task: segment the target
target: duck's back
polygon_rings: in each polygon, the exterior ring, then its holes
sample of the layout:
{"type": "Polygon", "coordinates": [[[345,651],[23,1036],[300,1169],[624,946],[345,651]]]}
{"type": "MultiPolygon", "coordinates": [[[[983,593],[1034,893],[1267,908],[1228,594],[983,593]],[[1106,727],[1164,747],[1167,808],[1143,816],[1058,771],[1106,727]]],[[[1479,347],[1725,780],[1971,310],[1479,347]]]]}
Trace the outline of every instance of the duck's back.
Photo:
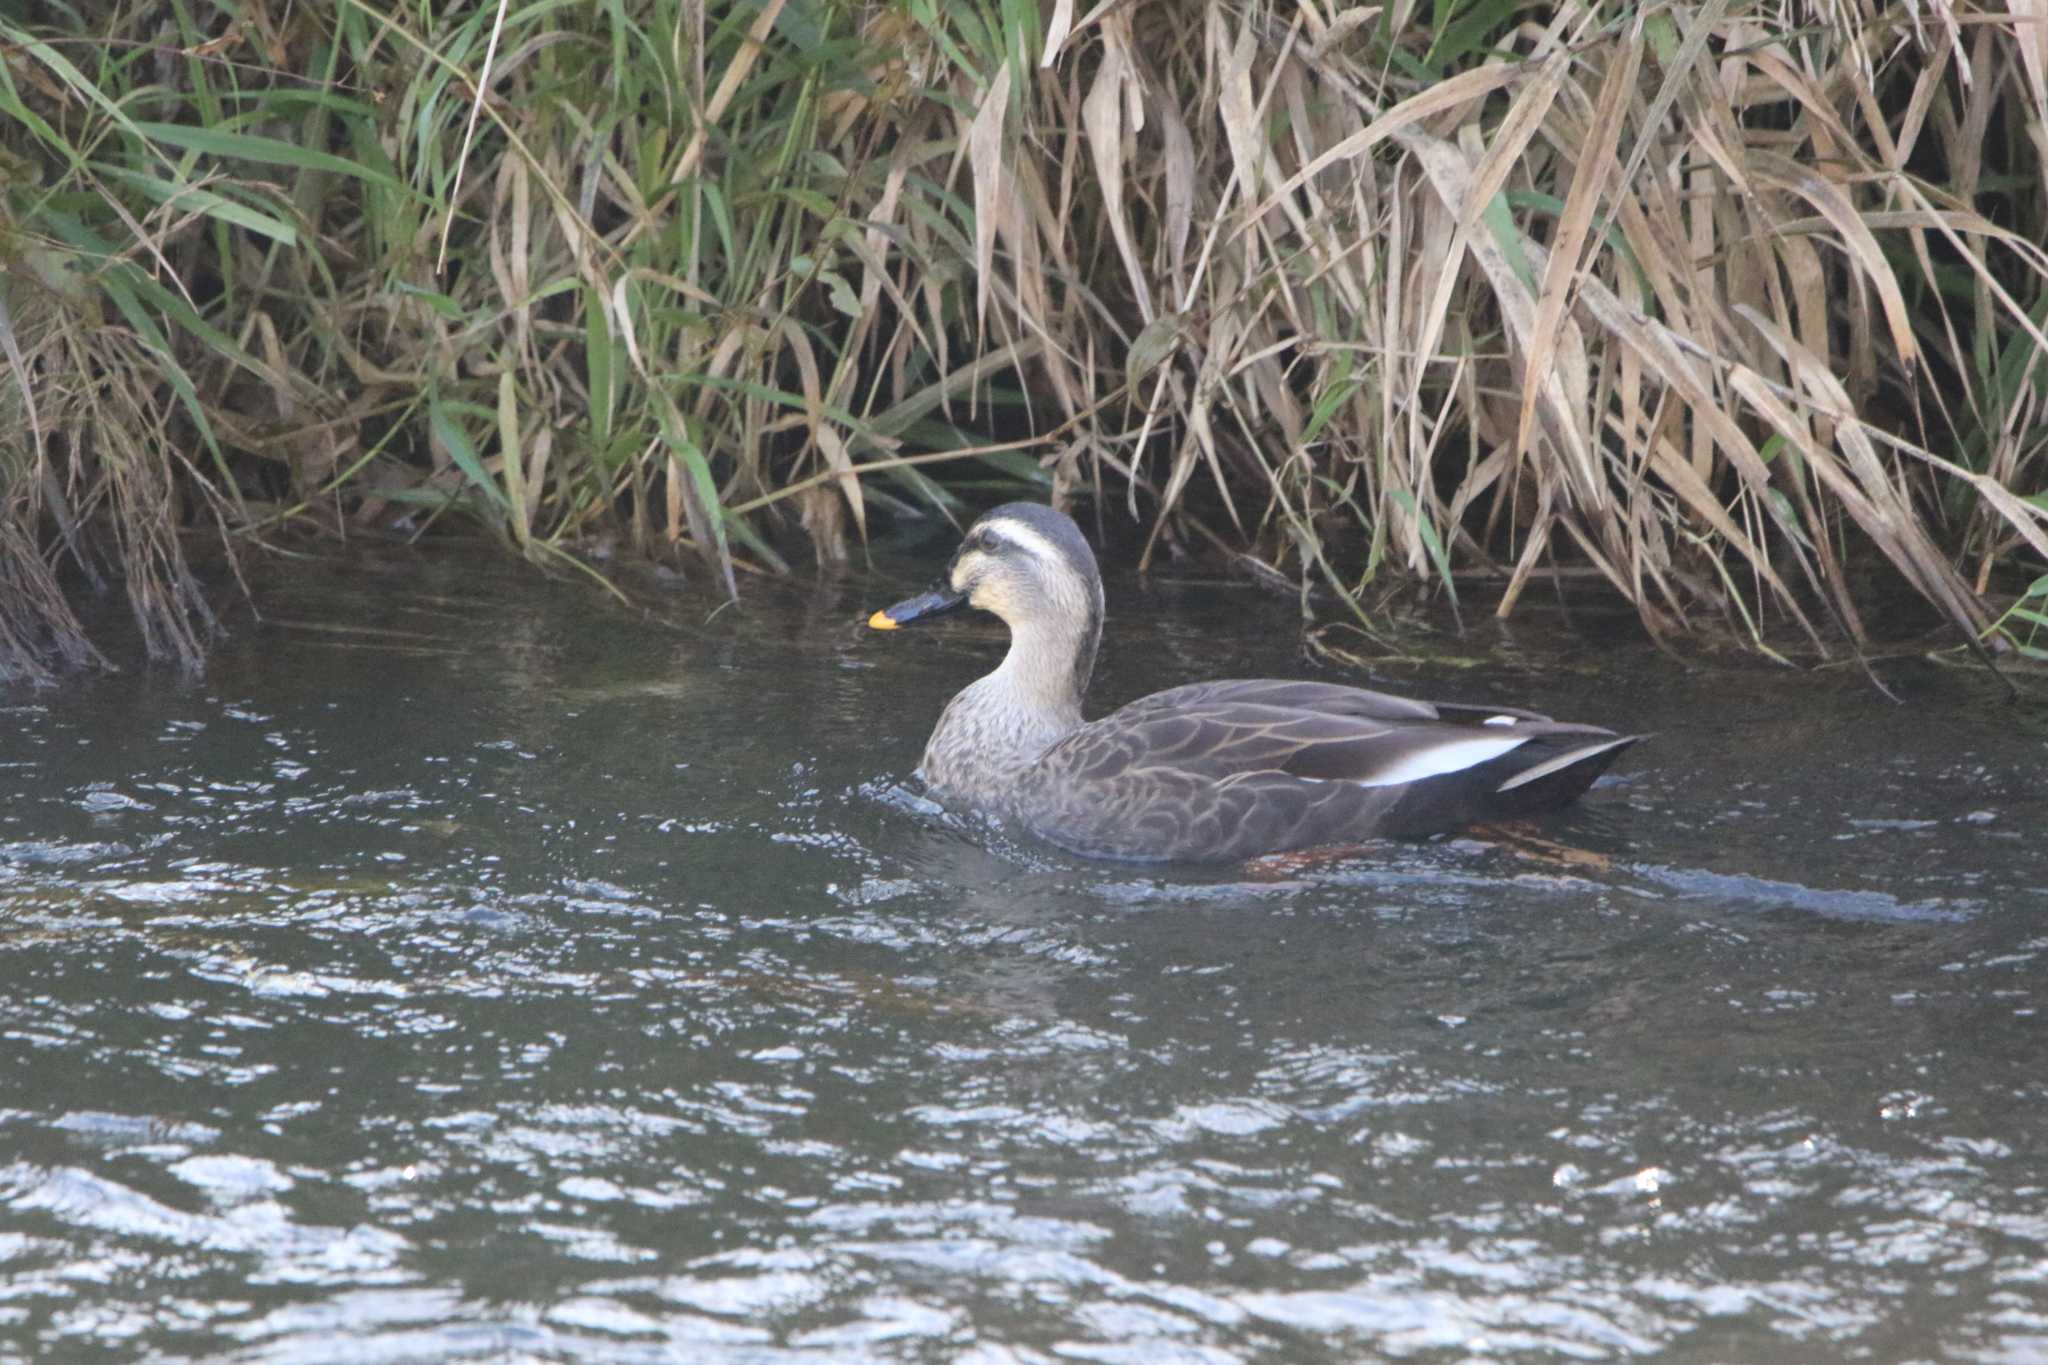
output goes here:
{"type": "Polygon", "coordinates": [[[1050,747],[1018,781],[1015,813],[1038,836],[1076,853],[1139,860],[1224,859],[1387,836],[1420,837],[1479,820],[1515,818],[1563,804],[1580,794],[1631,739],[1597,727],[1554,722],[1534,712],[1435,704],[1334,684],[1284,680],[1248,680],[1195,684],[1153,694],[1078,729],[1050,747]]]}

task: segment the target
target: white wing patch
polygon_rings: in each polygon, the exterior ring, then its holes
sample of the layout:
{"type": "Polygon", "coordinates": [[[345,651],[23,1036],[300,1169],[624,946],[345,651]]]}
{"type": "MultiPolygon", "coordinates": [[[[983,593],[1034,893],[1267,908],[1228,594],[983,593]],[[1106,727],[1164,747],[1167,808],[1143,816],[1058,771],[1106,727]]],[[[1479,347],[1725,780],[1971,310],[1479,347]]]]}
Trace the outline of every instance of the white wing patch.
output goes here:
{"type": "Polygon", "coordinates": [[[1452,740],[1409,755],[1389,767],[1358,781],[1358,785],[1369,787],[1390,786],[1457,772],[1476,766],[1508,752],[1526,742],[1529,735],[1498,738],[1472,738],[1452,740]]]}
{"type": "Polygon", "coordinates": [[[1494,716],[1486,719],[1483,724],[1491,726],[1513,726],[1518,718],[1511,716],[1494,716]]]}
{"type": "Polygon", "coordinates": [[[1501,784],[1496,791],[1506,792],[1548,776],[1609,750],[1632,742],[1633,737],[1623,736],[1592,743],[1575,748],[1520,772],[1501,784]]]}

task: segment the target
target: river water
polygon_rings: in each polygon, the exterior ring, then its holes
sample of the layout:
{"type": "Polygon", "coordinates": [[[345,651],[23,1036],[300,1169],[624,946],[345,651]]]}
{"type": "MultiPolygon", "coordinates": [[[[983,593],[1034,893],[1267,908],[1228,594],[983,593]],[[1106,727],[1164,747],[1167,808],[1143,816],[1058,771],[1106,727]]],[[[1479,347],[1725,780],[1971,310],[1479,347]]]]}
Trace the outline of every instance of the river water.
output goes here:
{"type": "MultiPolygon", "coordinates": [[[[997,626],[959,619],[884,637],[859,622],[937,568],[938,544],[831,583],[754,584],[746,606],[711,617],[688,591],[640,612],[487,560],[380,555],[256,567],[255,602],[199,682],[140,666],[0,702],[0,1358],[276,1361],[1126,1361],[1562,1359],[2016,1361],[2048,1359],[2047,722],[1972,672],[1890,664],[1895,705],[1852,668],[1818,676],[1673,661],[1612,621],[1559,631],[1542,604],[1359,681],[1656,732],[1539,842],[1488,837],[1376,846],[1323,863],[1157,869],[1086,863],[998,837],[928,806],[909,776],[942,701],[999,654],[997,626]]],[[[1290,605],[1228,583],[1115,581],[1097,707],[1183,680],[1263,673],[1345,676],[1306,652],[1290,605]]]]}

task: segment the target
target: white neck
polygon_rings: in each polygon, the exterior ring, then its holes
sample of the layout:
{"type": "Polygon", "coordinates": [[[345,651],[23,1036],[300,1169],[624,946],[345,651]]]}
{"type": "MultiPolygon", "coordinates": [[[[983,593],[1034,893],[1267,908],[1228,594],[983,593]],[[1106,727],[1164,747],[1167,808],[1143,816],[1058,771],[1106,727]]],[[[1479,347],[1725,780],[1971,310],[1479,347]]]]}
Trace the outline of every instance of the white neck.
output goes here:
{"type": "Polygon", "coordinates": [[[998,813],[1006,812],[1017,796],[1019,779],[1048,747],[1083,724],[1076,666],[1079,650],[1093,644],[1077,626],[1057,627],[1041,622],[1012,630],[1011,647],[999,668],[966,687],[945,709],[927,747],[921,769],[924,779],[937,789],[998,813]]]}
{"type": "Polygon", "coordinates": [[[1011,646],[1001,665],[985,681],[1002,695],[1067,730],[1081,724],[1081,690],[1086,680],[1076,678],[1075,667],[1081,651],[1090,643],[1080,639],[1081,631],[1074,624],[1039,621],[1012,627],[1011,646]]]}

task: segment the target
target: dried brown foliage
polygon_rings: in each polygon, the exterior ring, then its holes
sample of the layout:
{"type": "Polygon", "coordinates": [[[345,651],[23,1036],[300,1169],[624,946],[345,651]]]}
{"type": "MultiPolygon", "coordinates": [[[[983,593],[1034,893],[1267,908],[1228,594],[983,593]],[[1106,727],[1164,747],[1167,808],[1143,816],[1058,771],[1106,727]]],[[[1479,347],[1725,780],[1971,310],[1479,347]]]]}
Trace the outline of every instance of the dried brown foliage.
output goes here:
{"type": "Polygon", "coordinates": [[[154,649],[194,658],[209,621],[179,552],[179,530],[419,528],[456,509],[538,560],[579,566],[598,540],[702,557],[722,593],[806,540],[821,559],[852,553],[878,504],[958,508],[959,475],[1094,492],[1153,531],[1196,523],[1356,602],[1374,575],[1496,576],[1503,614],[1548,565],[1597,573],[1660,635],[1727,625],[1761,649],[1862,647],[1871,577],[1905,581],[1968,637],[2044,655],[2022,589],[2048,562],[2046,23],[2030,10],[1705,5],[1693,10],[1055,2],[1039,31],[1022,5],[638,0],[628,6],[373,13],[352,3],[184,16],[154,61],[89,69],[64,55],[110,39],[0,23],[0,152],[0,324],[15,420],[0,430],[0,559],[26,607],[0,609],[0,653],[49,659],[35,641],[74,636],[52,566],[96,563],[91,525],[104,522],[154,649]],[[52,206],[96,197],[102,209],[81,233],[52,206]]]}

